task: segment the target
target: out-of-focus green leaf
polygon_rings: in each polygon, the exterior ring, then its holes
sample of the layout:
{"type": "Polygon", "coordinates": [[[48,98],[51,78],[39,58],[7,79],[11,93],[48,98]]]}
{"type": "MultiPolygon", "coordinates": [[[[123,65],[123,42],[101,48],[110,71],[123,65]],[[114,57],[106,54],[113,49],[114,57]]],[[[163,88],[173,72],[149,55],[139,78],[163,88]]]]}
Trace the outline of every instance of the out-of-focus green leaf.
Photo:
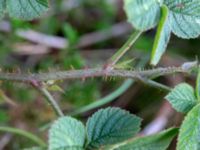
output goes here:
{"type": "Polygon", "coordinates": [[[114,149],[115,150],[166,150],[170,143],[174,137],[178,133],[178,129],[176,128],[172,128],[165,131],[161,132],[157,134],[144,137],[139,137],[130,141],[129,141],[125,144],[114,149]]]}
{"type": "Polygon", "coordinates": [[[198,101],[200,101],[200,68],[198,71],[198,74],[196,82],[196,96],[198,101]]]}
{"type": "Polygon", "coordinates": [[[200,148],[200,104],[199,104],[193,108],[187,115],[184,120],[181,126],[179,135],[178,139],[177,150],[199,150],[200,148]]]}

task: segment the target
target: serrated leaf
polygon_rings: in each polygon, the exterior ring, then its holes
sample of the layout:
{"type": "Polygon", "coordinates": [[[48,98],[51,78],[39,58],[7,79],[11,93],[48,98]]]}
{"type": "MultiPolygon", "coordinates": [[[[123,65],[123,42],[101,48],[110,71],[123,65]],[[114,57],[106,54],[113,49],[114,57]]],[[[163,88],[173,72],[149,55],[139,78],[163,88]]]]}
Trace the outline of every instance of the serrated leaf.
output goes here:
{"type": "Polygon", "coordinates": [[[166,150],[169,145],[174,137],[175,137],[178,132],[178,129],[176,128],[172,128],[165,131],[161,132],[157,134],[144,137],[140,137],[132,140],[125,144],[126,145],[118,146],[120,147],[113,149],[116,150],[166,150]]]}
{"type": "Polygon", "coordinates": [[[144,31],[152,28],[159,22],[160,14],[160,3],[156,0],[124,0],[124,8],[128,18],[128,20],[136,29],[144,31]]]}
{"type": "Polygon", "coordinates": [[[179,112],[187,113],[189,111],[197,104],[197,99],[196,101],[195,93],[193,87],[192,87],[189,85],[185,83],[182,83],[178,85],[166,96],[166,99],[170,102],[173,107],[174,108],[179,112]]]}
{"type": "Polygon", "coordinates": [[[187,115],[184,120],[181,126],[179,135],[178,139],[177,150],[199,150],[200,148],[200,104],[199,104],[193,108],[187,115]]]}
{"type": "Polygon", "coordinates": [[[6,0],[6,4],[7,10],[10,16],[16,18],[27,20],[31,20],[38,17],[48,9],[48,1],[46,0],[6,0]]]}
{"type": "Polygon", "coordinates": [[[169,11],[167,7],[168,6],[163,5],[162,8],[162,16],[159,23],[157,30],[156,35],[154,42],[152,53],[151,59],[151,63],[152,65],[156,65],[159,61],[161,57],[165,51],[168,43],[170,39],[171,31],[171,29],[168,18],[169,16],[169,11]]]}
{"type": "Polygon", "coordinates": [[[198,71],[198,74],[196,82],[196,96],[198,101],[200,101],[200,68],[198,71]]]}
{"type": "Polygon", "coordinates": [[[85,128],[83,124],[75,119],[70,117],[62,117],[57,120],[57,121],[53,123],[52,127],[50,128],[49,135],[49,150],[54,150],[66,148],[79,148],[83,147],[85,140],[85,128]]]}
{"type": "Polygon", "coordinates": [[[87,122],[86,126],[88,138],[88,148],[92,149],[95,148],[105,145],[113,144],[124,141],[134,136],[140,129],[141,119],[138,117],[127,112],[127,111],[117,108],[105,108],[107,109],[102,109],[95,113],[87,122]]]}
{"type": "Polygon", "coordinates": [[[200,34],[200,1],[198,0],[165,0],[164,2],[168,7],[170,10],[170,22],[172,30],[172,32],[178,36],[179,37],[187,39],[191,38],[195,38],[199,36],[200,34]]]}

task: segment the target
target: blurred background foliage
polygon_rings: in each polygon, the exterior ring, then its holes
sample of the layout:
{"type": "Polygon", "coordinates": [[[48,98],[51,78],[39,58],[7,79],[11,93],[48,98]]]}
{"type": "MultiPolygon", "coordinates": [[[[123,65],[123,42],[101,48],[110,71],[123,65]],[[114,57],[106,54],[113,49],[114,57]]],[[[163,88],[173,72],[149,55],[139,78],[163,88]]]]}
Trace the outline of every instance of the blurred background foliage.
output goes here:
{"type": "MultiPolygon", "coordinates": [[[[7,17],[0,21],[0,65],[1,71],[10,72],[22,73],[58,71],[59,70],[84,69],[101,66],[116,50],[121,47],[133,30],[127,23],[119,29],[123,31],[118,37],[114,36],[96,43],[90,45],[77,47],[82,37],[90,33],[94,33],[105,30],[109,31],[114,25],[122,22],[126,22],[126,17],[123,8],[123,0],[51,0],[51,10],[41,18],[28,22],[7,17]],[[17,33],[21,30],[33,30],[48,35],[61,37],[68,42],[69,46],[66,48],[60,49],[48,47],[39,44],[22,38],[17,33]],[[125,32],[123,27],[129,28],[125,32]],[[33,46],[31,49],[26,45],[33,46]]],[[[47,123],[55,119],[54,113],[41,95],[30,86],[22,83],[4,82],[0,82],[0,125],[6,125],[21,128],[46,138],[47,131],[45,127],[47,123]]],[[[100,98],[108,94],[118,88],[122,83],[123,79],[107,79],[96,78],[92,79],[71,81],[59,81],[55,84],[59,87],[49,87],[53,95],[58,101],[60,105],[66,114],[71,111],[96,101],[100,98]]],[[[131,87],[112,103],[107,105],[122,107],[140,116],[144,119],[143,126],[148,125],[158,114],[163,105],[163,97],[165,93],[161,90],[149,87],[139,83],[135,83],[131,87]]],[[[194,40],[183,40],[172,36],[167,52],[161,61],[160,66],[173,65],[181,64],[185,60],[194,60],[199,54],[200,43],[198,38],[194,40]]],[[[133,63],[129,64],[133,70],[138,61],[140,61],[150,55],[155,33],[154,29],[143,34],[136,43],[130,54],[125,56],[123,60],[134,59],[133,63]]],[[[2,149],[13,150],[17,150],[23,147],[29,147],[34,144],[22,137],[2,133],[0,136],[0,150],[2,139],[6,136],[10,137],[2,149]]],[[[181,82],[185,77],[181,77],[180,81],[173,77],[163,77],[156,80],[173,87],[177,81],[181,82]]],[[[181,114],[176,114],[174,118],[170,120],[170,125],[178,124],[181,119],[181,114]]],[[[95,110],[76,116],[84,121],[87,117],[91,115],[95,110]]],[[[192,83],[194,78],[185,78],[192,83]]],[[[92,38],[97,38],[95,33],[92,38]]],[[[103,36],[108,36],[104,32],[103,36]]],[[[150,68],[147,64],[146,68],[150,68]]]]}

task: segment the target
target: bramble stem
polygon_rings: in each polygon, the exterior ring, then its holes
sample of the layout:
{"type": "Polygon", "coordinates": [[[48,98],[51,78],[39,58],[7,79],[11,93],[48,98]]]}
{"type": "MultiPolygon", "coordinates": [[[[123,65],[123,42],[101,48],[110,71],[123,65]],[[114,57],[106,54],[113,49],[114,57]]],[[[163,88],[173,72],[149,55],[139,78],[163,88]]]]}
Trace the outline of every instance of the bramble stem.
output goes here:
{"type": "MultiPolygon", "coordinates": [[[[134,79],[155,87],[161,87],[167,91],[171,90],[167,87],[150,80],[160,76],[177,73],[179,72],[186,73],[190,73],[192,69],[195,69],[199,67],[197,62],[193,62],[188,62],[178,67],[174,67],[160,68],[149,70],[136,70],[132,71],[128,70],[117,70],[113,69],[109,70],[100,68],[96,68],[83,70],[77,70],[65,71],[48,73],[30,74],[24,74],[4,73],[0,73],[0,80],[5,80],[30,83],[33,85],[36,85],[35,87],[46,97],[48,101],[52,106],[58,116],[63,116],[63,114],[59,106],[49,92],[45,88],[41,86],[36,86],[38,85],[37,84],[45,81],[54,80],[60,80],[67,79],[65,80],[79,79],[83,79],[97,77],[117,77],[134,79]]],[[[86,110],[91,109],[92,105],[87,107],[86,110]]],[[[96,108],[96,103],[95,106],[96,108]]]]}
{"type": "Polygon", "coordinates": [[[117,63],[120,59],[131,47],[136,41],[140,36],[142,33],[142,31],[135,31],[130,37],[126,43],[112,56],[108,62],[108,65],[112,67],[113,66],[117,63]]]}
{"type": "Polygon", "coordinates": [[[5,73],[0,73],[0,80],[6,80],[20,82],[26,82],[30,83],[35,82],[42,82],[52,80],[65,80],[84,79],[98,77],[111,77],[130,78],[140,80],[140,78],[146,78],[150,79],[165,75],[167,75],[177,73],[188,73],[193,69],[197,68],[198,67],[197,62],[187,62],[180,66],[176,67],[172,67],[160,68],[148,70],[114,70],[116,69],[110,70],[105,70],[101,68],[97,68],[78,70],[73,70],[56,72],[32,74],[25,74],[5,73]]]}
{"type": "MultiPolygon", "coordinates": [[[[93,109],[95,109],[109,103],[113,101],[118,97],[121,95],[135,83],[136,82],[132,79],[128,79],[126,80],[125,80],[121,86],[114,91],[104,97],[99,99],[92,103],[77,109],[70,113],[68,114],[73,116],[75,115],[78,115],[82,113],[84,113],[93,109]]],[[[147,56],[142,59],[141,60],[136,66],[136,68],[143,68],[146,64],[148,61],[149,56],[148,58],[147,56]]]]}
{"type": "Polygon", "coordinates": [[[60,117],[64,116],[64,115],[61,109],[54,98],[53,97],[46,88],[42,87],[37,87],[37,90],[41,92],[46,98],[48,102],[52,107],[57,115],[60,117]]]}

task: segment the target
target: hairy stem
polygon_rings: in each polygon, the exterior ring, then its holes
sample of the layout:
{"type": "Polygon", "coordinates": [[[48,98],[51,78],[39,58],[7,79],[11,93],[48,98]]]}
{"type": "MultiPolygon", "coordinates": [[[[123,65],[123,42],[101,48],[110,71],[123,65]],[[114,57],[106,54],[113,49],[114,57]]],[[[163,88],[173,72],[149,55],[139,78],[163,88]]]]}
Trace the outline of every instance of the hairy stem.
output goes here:
{"type": "Polygon", "coordinates": [[[111,77],[130,78],[138,80],[142,78],[154,78],[165,75],[176,73],[188,73],[193,69],[194,69],[198,67],[197,62],[187,62],[189,63],[184,63],[183,65],[176,67],[172,67],[160,68],[148,70],[114,70],[107,70],[100,68],[85,69],[81,70],[76,70],[64,71],[47,73],[29,74],[25,74],[5,73],[0,73],[0,80],[5,80],[23,82],[30,82],[28,83],[37,82],[42,82],[52,80],[65,80],[82,79],[98,77],[111,77]]]}
{"type": "MultiPolygon", "coordinates": [[[[99,99],[92,103],[77,109],[77,110],[74,111],[68,114],[73,116],[75,115],[78,115],[82,113],[84,113],[93,109],[100,107],[113,101],[118,97],[124,93],[124,92],[128,90],[127,89],[131,87],[131,85],[133,85],[135,81],[133,79],[129,79],[125,80],[121,86],[114,91],[104,97],[99,99]]],[[[136,66],[136,68],[140,68],[145,66],[148,61],[149,56],[147,56],[142,59],[141,60],[136,66]]]]}

